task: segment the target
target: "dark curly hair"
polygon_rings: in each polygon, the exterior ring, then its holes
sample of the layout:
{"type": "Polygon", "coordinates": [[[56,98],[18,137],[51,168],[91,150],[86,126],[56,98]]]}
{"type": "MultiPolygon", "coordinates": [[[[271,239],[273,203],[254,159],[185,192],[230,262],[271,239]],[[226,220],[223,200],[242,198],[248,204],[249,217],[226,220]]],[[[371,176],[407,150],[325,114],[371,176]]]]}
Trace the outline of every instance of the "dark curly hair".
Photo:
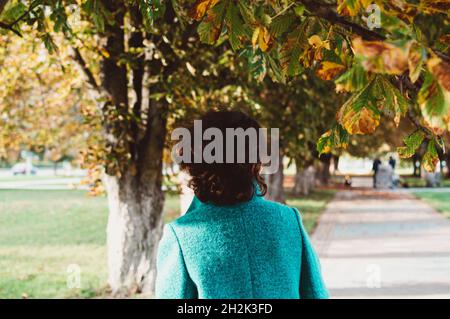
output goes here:
{"type": "MultiPolygon", "coordinates": [[[[246,136],[245,150],[239,149],[238,151],[236,140],[234,142],[234,159],[233,163],[217,163],[215,162],[208,164],[203,159],[201,163],[195,163],[192,159],[191,163],[181,163],[181,169],[187,172],[191,177],[189,184],[200,201],[205,202],[211,202],[218,205],[231,205],[245,202],[251,199],[256,191],[258,196],[264,196],[268,188],[260,174],[261,168],[261,163],[258,155],[256,162],[251,163],[249,159],[251,150],[258,154],[259,136],[257,133],[258,143],[251,146],[246,136]],[[238,152],[245,151],[245,159],[244,163],[237,163],[238,152]]],[[[225,146],[227,145],[226,128],[241,128],[245,130],[249,128],[254,128],[258,131],[260,127],[258,122],[243,112],[237,111],[210,111],[200,118],[202,121],[202,137],[204,131],[210,128],[217,128],[222,132],[223,140],[223,154],[225,158],[226,151],[225,146]]],[[[193,148],[194,142],[194,126],[192,123],[188,128],[191,134],[191,154],[193,160],[194,152],[193,148]]],[[[205,146],[210,141],[202,142],[202,154],[205,146]]]]}

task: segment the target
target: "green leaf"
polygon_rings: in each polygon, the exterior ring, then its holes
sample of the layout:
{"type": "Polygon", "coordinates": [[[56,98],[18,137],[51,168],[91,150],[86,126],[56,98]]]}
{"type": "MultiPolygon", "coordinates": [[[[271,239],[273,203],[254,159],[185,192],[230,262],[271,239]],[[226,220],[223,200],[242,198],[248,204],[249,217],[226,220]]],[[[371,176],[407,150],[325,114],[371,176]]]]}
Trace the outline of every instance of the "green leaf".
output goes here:
{"type": "Polygon", "coordinates": [[[296,15],[300,17],[303,16],[305,10],[305,6],[303,4],[299,4],[294,7],[294,11],[296,15]]]}
{"type": "Polygon", "coordinates": [[[421,145],[423,143],[425,136],[424,132],[420,130],[414,132],[404,139],[405,146],[400,147],[396,148],[398,153],[401,158],[409,158],[413,156],[421,145]]]}
{"type": "Polygon", "coordinates": [[[297,18],[295,14],[289,13],[287,14],[281,15],[273,19],[271,23],[269,28],[270,32],[273,36],[278,37],[280,36],[289,30],[293,26],[294,22],[296,22],[297,18]]]}
{"type": "Polygon", "coordinates": [[[405,114],[408,108],[408,102],[398,89],[384,76],[377,76],[374,82],[372,96],[379,97],[377,101],[378,109],[382,111],[386,115],[393,118],[396,125],[398,126],[400,121],[401,116],[405,114]]]}
{"type": "Polygon", "coordinates": [[[251,38],[251,31],[249,27],[245,25],[240,15],[239,8],[232,2],[229,3],[225,19],[226,24],[228,33],[229,41],[231,45],[233,50],[236,51],[242,47],[242,40],[246,38],[247,39],[251,38]]]}
{"type": "Polygon", "coordinates": [[[244,1],[237,1],[239,8],[239,10],[243,18],[243,19],[247,25],[254,25],[256,22],[256,20],[254,16],[254,13],[250,5],[249,5],[244,1]]]}
{"type": "Polygon", "coordinates": [[[209,10],[207,17],[203,19],[201,23],[198,25],[197,30],[201,42],[209,44],[215,44],[220,35],[222,31],[223,22],[227,7],[228,1],[221,1],[209,10]]]}
{"type": "Polygon", "coordinates": [[[341,75],[335,80],[336,86],[336,91],[341,91],[352,92],[360,90],[368,83],[367,73],[362,66],[359,61],[354,61],[353,65],[345,72],[341,75]]]}
{"type": "Polygon", "coordinates": [[[27,8],[27,7],[23,2],[19,1],[14,4],[6,9],[2,14],[1,16],[2,20],[5,24],[8,24],[13,22],[26,12],[27,8]]]}
{"type": "Polygon", "coordinates": [[[281,66],[278,59],[274,59],[270,54],[266,54],[267,60],[269,62],[270,70],[270,76],[272,76],[276,82],[279,82],[285,84],[286,82],[286,78],[282,71],[281,66]]]}
{"type": "Polygon", "coordinates": [[[361,6],[360,1],[356,0],[340,0],[339,2],[338,0],[338,5],[337,10],[338,14],[343,15],[355,16],[359,11],[361,6]]]}
{"type": "Polygon", "coordinates": [[[408,51],[408,59],[409,77],[412,83],[415,83],[421,74],[423,62],[425,61],[426,57],[426,52],[425,48],[415,41],[413,41],[409,44],[408,51]]]}
{"type": "Polygon", "coordinates": [[[319,139],[317,143],[316,148],[320,156],[322,154],[331,152],[334,148],[340,148],[344,149],[348,147],[349,139],[349,134],[341,125],[337,124],[330,130],[324,133],[319,139]]]}
{"type": "Polygon", "coordinates": [[[426,72],[424,82],[419,92],[418,96],[418,100],[419,104],[423,104],[425,113],[430,116],[437,115],[444,115],[446,112],[446,108],[444,95],[443,91],[437,81],[430,72],[426,72]]]}
{"type": "Polygon", "coordinates": [[[259,82],[263,80],[267,72],[266,61],[266,57],[264,53],[258,47],[255,51],[250,47],[245,49],[241,52],[241,56],[245,57],[247,60],[247,64],[251,74],[259,82]]]}
{"type": "Polygon", "coordinates": [[[443,130],[450,129],[450,121],[445,119],[449,117],[450,111],[450,93],[443,88],[435,77],[430,72],[426,72],[424,82],[418,94],[417,101],[421,108],[421,111],[427,125],[437,134],[441,134],[443,130]]]}
{"type": "Polygon", "coordinates": [[[293,31],[288,34],[286,39],[280,50],[280,58],[283,71],[287,76],[294,76],[300,73],[303,69],[299,61],[300,57],[304,50],[307,46],[307,32],[310,22],[309,18],[301,24],[296,27],[293,31]]]}
{"type": "Polygon", "coordinates": [[[139,7],[144,20],[144,23],[147,29],[153,27],[156,20],[164,16],[166,10],[166,6],[165,1],[159,0],[139,0],[139,7]]]}
{"type": "Polygon", "coordinates": [[[113,14],[107,9],[101,1],[97,0],[88,0],[82,4],[81,7],[85,13],[89,16],[98,31],[103,32],[106,24],[111,25],[115,23],[113,14]]]}
{"type": "Polygon", "coordinates": [[[376,100],[373,96],[374,79],[371,82],[367,83],[365,87],[358,92],[352,95],[344,104],[340,109],[337,116],[339,123],[351,134],[372,134],[380,123],[380,112],[376,105],[376,100]]]}

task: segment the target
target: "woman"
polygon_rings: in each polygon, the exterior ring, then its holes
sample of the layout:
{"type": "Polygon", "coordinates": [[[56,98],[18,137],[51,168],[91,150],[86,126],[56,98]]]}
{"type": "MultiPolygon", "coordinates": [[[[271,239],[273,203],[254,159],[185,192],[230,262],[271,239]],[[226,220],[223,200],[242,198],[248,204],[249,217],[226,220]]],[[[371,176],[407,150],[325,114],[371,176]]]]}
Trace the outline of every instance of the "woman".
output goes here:
{"type": "MultiPolygon", "coordinates": [[[[190,187],[194,190],[195,196],[186,214],[175,221],[166,225],[159,248],[157,262],[156,298],[327,298],[328,294],[321,276],[319,262],[302,224],[300,213],[296,209],[263,199],[267,188],[260,174],[262,163],[249,160],[250,148],[260,144],[245,145],[246,150],[234,148],[234,157],[245,152],[245,163],[182,163],[181,167],[191,176],[190,187]]],[[[225,128],[259,129],[258,123],[242,112],[228,111],[207,113],[202,119],[202,132],[209,128],[218,128],[226,139],[225,128]]],[[[227,144],[225,139],[223,145],[227,144]]]]}

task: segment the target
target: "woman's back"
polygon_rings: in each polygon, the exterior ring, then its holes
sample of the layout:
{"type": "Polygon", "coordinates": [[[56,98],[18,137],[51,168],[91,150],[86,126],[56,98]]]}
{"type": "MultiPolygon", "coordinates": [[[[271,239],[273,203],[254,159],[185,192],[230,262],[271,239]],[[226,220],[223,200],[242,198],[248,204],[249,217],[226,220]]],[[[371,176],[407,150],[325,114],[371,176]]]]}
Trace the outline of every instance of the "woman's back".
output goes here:
{"type": "Polygon", "coordinates": [[[328,295],[320,274],[320,266],[301,223],[300,216],[296,210],[287,206],[266,200],[255,194],[250,201],[232,206],[219,206],[209,203],[202,203],[196,197],[186,215],[166,226],[159,250],[157,270],[156,297],[161,298],[326,298],[328,295]]]}
{"type": "MultiPolygon", "coordinates": [[[[166,226],[159,248],[157,263],[156,298],[324,298],[328,295],[321,277],[319,263],[301,223],[300,216],[296,210],[283,205],[265,200],[262,196],[266,194],[267,186],[262,175],[263,161],[267,156],[263,146],[267,141],[261,133],[261,127],[254,119],[239,111],[210,111],[181,134],[186,136],[175,149],[175,162],[179,164],[181,169],[190,175],[189,185],[196,195],[186,215],[166,226]],[[210,143],[200,140],[202,135],[210,143]]],[[[271,139],[271,166],[278,168],[279,154],[275,134],[271,139]]],[[[264,174],[274,173],[269,171],[264,174]]]]}

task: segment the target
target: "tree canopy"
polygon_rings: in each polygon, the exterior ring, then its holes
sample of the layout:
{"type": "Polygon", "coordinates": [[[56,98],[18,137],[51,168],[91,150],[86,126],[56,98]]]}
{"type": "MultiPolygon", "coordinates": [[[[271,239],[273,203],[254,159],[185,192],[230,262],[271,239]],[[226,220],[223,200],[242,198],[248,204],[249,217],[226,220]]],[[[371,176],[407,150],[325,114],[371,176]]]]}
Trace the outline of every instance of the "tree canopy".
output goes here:
{"type": "Polygon", "coordinates": [[[442,135],[450,129],[450,107],[449,20],[450,4],[445,1],[376,1],[354,0],[324,1],[236,1],[198,0],[193,5],[190,16],[199,22],[198,31],[202,41],[212,44],[227,40],[235,51],[242,50],[249,60],[250,72],[260,81],[267,73],[276,81],[284,83],[308,69],[313,69],[318,77],[326,81],[335,80],[336,90],[353,93],[342,105],[337,105],[336,125],[322,136],[318,143],[318,152],[328,152],[334,147],[347,147],[349,134],[369,134],[375,131],[383,117],[391,118],[397,126],[401,118],[406,116],[413,121],[417,129],[405,139],[405,146],[398,149],[401,157],[411,157],[426,137],[428,144],[424,164],[427,169],[433,169],[438,159],[436,148],[443,147],[442,135]]]}
{"type": "MultiPolygon", "coordinates": [[[[442,136],[450,130],[449,73],[449,5],[448,1],[410,0],[371,1],[365,0],[311,1],[209,0],[180,0],[170,2],[177,17],[187,29],[195,25],[201,42],[217,46],[227,41],[233,50],[246,60],[249,72],[257,81],[262,81],[267,75],[276,82],[288,83],[310,68],[321,80],[334,82],[336,91],[351,93],[346,101],[334,106],[337,110],[336,123],[318,140],[318,153],[328,152],[337,147],[346,147],[350,134],[372,134],[384,118],[391,118],[397,126],[402,117],[408,117],[418,128],[405,139],[405,146],[398,149],[402,158],[411,156],[422,137],[428,142],[426,167],[433,167],[437,162],[436,149],[443,147],[442,136]]],[[[1,1],[2,17],[0,26],[19,35],[23,32],[22,24],[26,23],[37,29],[41,38],[50,52],[57,50],[53,37],[54,32],[62,32],[73,41],[83,35],[101,32],[117,22],[113,20],[116,13],[101,1],[36,0],[32,1],[8,1],[1,1]],[[80,21],[90,21],[88,28],[80,29],[80,21]]],[[[165,28],[163,19],[167,6],[167,1],[124,1],[125,6],[137,5],[144,20],[144,27],[149,33],[160,34],[165,28]]],[[[129,63],[137,52],[130,49],[128,56],[123,56],[124,63],[129,63]]],[[[104,55],[111,54],[100,45],[97,52],[104,55]]]]}

